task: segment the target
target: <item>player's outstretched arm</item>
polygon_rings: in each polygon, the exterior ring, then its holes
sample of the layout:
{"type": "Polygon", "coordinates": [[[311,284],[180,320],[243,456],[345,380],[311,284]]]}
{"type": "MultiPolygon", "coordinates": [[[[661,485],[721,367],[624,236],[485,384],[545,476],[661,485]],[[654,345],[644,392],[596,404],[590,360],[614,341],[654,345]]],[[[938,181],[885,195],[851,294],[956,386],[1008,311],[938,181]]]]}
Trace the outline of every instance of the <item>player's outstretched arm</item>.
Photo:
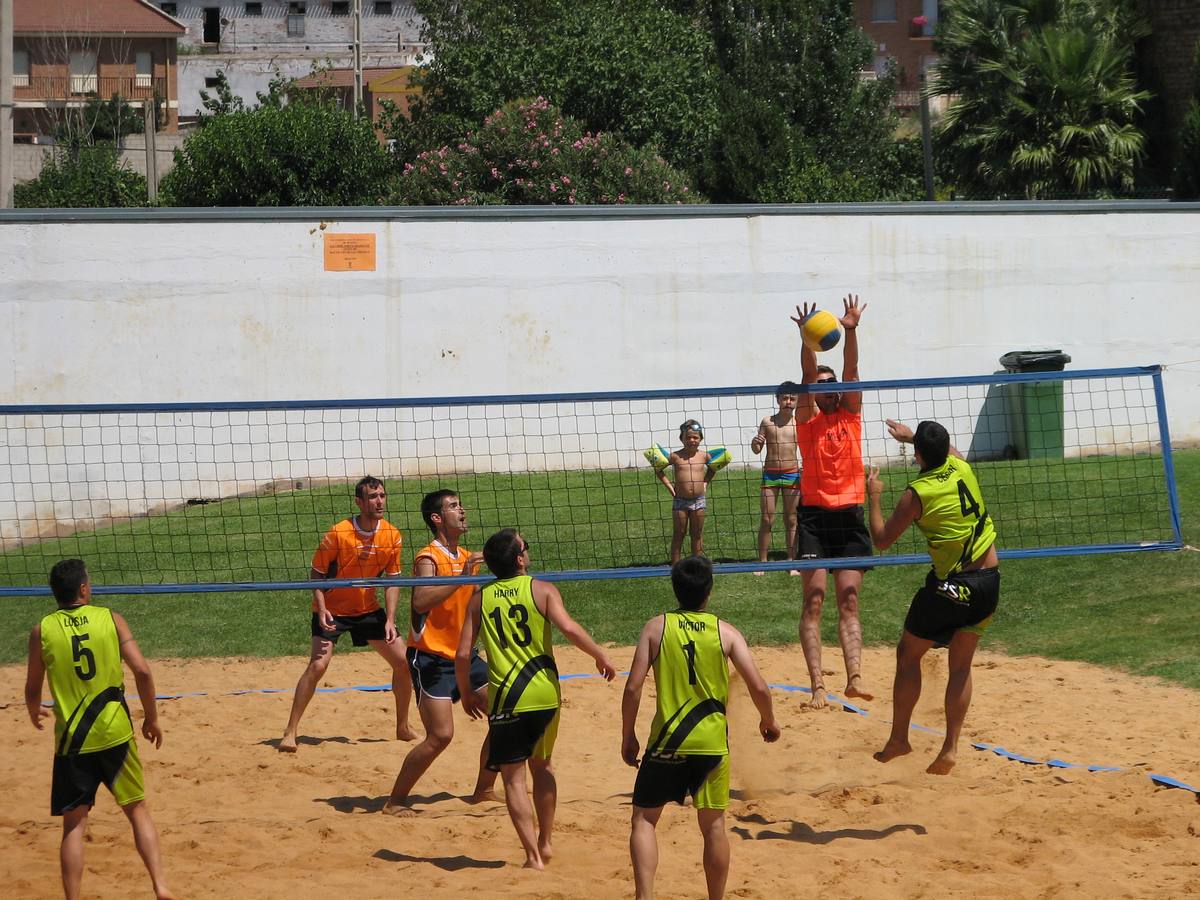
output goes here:
{"type": "MultiPolygon", "coordinates": [[[[860,380],[859,369],[859,351],[857,337],[857,329],[861,316],[867,304],[860,305],[857,294],[848,294],[843,300],[845,313],[839,320],[844,330],[843,363],[843,382],[854,382],[860,380]]],[[[852,413],[861,411],[861,392],[843,392],[841,402],[842,408],[852,413]]]]}
{"type": "Polygon", "coordinates": [[[45,675],[45,666],[41,654],[40,624],[33,628],[30,634],[28,645],[27,675],[24,693],[25,702],[30,719],[35,728],[42,730],[44,726],[41,720],[51,715],[51,711],[41,706],[42,698],[42,688],[45,675]]]}
{"type": "Polygon", "coordinates": [[[751,698],[760,716],[759,731],[765,742],[774,742],[780,737],[781,729],[775,719],[770,691],[755,664],[744,638],[738,630],[725,621],[720,621],[720,633],[724,651],[745,683],[751,698]]]}
{"type": "MultiPolygon", "coordinates": [[[[885,422],[890,435],[899,442],[912,444],[914,439],[914,432],[911,427],[892,419],[886,419],[885,422]]],[[[948,451],[951,456],[960,459],[965,459],[961,452],[951,443],[948,451]]]]}
{"type": "Polygon", "coordinates": [[[144,737],[158,748],[162,745],[163,736],[158,720],[155,683],[150,667],[140,650],[125,619],[114,611],[112,616],[117,632],[122,660],[129,668],[133,675],[144,714],[141,732],[144,737]]]}
{"type": "Polygon", "coordinates": [[[905,490],[888,520],[884,521],[882,509],[882,494],[884,486],[877,466],[871,466],[867,478],[867,492],[869,504],[869,526],[875,549],[886,550],[921,516],[922,509],[919,497],[910,487],[905,490]]]}
{"type": "Polygon", "coordinates": [[[663,626],[663,617],[659,616],[647,623],[639,638],[622,697],[622,730],[621,755],[624,762],[628,765],[637,768],[639,760],[640,745],[636,736],[636,722],[644,684],[651,664],[651,647],[661,642],[663,626]]]}
{"type": "MultiPolygon", "coordinates": [[[[815,353],[806,346],[801,339],[801,354],[802,384],[813,384],[817,378],[817,363],[815,353]]],[[[806,391],[800,394],[795,414],[797,421],[807,421],[816,415],[816,406],[813,394],[806,391]]],[[[818,309],[815,303],[810,304],[805,302],[802,307],[797,305],[797,315],[790,317],[802,334],[804,318],[818,309]]]]}
{"type": "Polygon", "coordinates": [[[455,674],[462,706],[471,718],[480,718],[486,716],[487,711],[470,684],[470,672],[472,652],[476,642],[481,620],[481,591],[477,588],[473,593],[468,605],[465,619],[455,657],[455,674]]]}
{"type": "Polygon", "coordinates": [[[533,581],[535,602],[539,601],[544,614],[567,639],[571,643],[594,659],[598,672],[608,681],[612,681],[616,673],[615,668],[603,650],[583,627],[578,624],[565,609],[559,590],[551,582],[533,581]]]}

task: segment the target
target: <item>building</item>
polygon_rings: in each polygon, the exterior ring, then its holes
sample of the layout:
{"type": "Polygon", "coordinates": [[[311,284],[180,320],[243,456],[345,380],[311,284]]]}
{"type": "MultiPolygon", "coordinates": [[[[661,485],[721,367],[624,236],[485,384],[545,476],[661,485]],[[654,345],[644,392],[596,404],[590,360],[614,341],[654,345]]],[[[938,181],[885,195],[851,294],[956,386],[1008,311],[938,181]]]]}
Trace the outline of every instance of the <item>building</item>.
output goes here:
{"type": "MultiPolygon", "coordinates": [[[[378,123],[384,111],[384,102],[391,102],[401,114],[407,116],[413,99],[420,91],[420,87],[411,85],[411,77],[415,66],[363,69],[363,105],[372,122],[378,123]]],[[[318,71],[295,81],[289,86],[288,91],[318,91],[336,98],[339,106],[345,109],[351,108],[353,104],[354,73],[352,69],[345,68],[318,71]]],[[[379,136],[383,140],[384,136],[380,131],[379,136]]]]}
{"type": "Polygon", "coordinates": [[[157,100],[162,103],[162,127],[169,132],[178,130],[177,43],[186,29],[156,6],[143,0],[14,0],[13,19],[14,43],[13,52],[14,134],[17,141],[40,142],[54,132],[56,126],[73,110],[82,110],[94,99],[108,100],[115,94],[137,109],[157,100]]]}
{"type": "Polygon", "coordinates": [[[920,85],[920,77],[936,64],[937,58],[932,46],[934,34],[939,16],[939,0],[855,0],[856,21],[874,44],[873,74],[881,75],[894,66],[897,78],[897,106],[917,106],[920,85]]]}
{"type": "MultiPolygon", "coordinates": [[[[180,0],[156,4],[187,28],[180,40],[180,113],[187,121],[203,113],[200,91],[215,88],[218,70],[224,73],[234,94],[251,106],[257,103],[256,93],[265,91],[276,73],[295,80],[320,70],[349,68],[353,65],[354,5],[350,0],[310,0],[306,2],[235,2],[208,0],[180,0]]],[[[421,20],[410,2],[380,2],[361,0],[362,65],[371,69],[396,68],[418,64],[425,48],[420,41],[421,20]]]]}

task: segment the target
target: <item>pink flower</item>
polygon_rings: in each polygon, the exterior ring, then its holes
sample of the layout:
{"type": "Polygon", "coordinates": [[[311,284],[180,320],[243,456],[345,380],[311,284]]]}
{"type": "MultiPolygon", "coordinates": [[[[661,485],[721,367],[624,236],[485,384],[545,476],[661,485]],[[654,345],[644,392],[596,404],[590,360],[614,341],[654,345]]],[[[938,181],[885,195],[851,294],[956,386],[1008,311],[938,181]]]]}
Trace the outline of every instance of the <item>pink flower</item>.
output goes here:
{"type": "Polygon", "coordinates": [[[550,190],[553,194],[553,192],[557,192],[558,189],[558,185],[552,182],[550,184],[550,190]]]}
{"type": "Polygon", "coordinates": [[[632,175],[632,168],[627,166],[624,170],[624,174],[627,176],[632,175]]]}
{"type": "Polygon", "coordinates": [[[625,196],[622,192],[618,195],[617,202],[620,203],[624,203],[625,201],[625,196]]]}
{"type": "Polygon", "coordinates": [[[912,19],[912,25],[922,27],[928,25],[928,18],[923,15],[918,15],[912,19]]]}
{"type": "Polygon", "coordinates": [[[561,178],[562,183],[565,185],[571,185],[570,177],[564,175],[561,178]]]}

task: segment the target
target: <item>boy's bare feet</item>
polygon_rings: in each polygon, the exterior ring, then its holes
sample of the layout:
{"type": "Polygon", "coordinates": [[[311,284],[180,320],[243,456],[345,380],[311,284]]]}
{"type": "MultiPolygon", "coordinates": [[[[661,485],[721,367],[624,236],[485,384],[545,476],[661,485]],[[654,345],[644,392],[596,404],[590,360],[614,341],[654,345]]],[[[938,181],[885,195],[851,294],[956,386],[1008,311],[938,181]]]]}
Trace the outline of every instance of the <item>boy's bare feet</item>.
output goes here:
{"type": "Polygon", "coordinates": [[[889,762],[893,759],[910,753],[912,748],[908,741],[896,741],[889,739],[883,749],[873,754],[873,758],[877,761],[883,763],[889,762]]]}
{"type": "Polygon", "coordinates": [[[937,775],[944,775],[949,773],[955,765],[956,761],[956,751],[943,749],[930,765],[926,768],[926,773],[937,775]]]}

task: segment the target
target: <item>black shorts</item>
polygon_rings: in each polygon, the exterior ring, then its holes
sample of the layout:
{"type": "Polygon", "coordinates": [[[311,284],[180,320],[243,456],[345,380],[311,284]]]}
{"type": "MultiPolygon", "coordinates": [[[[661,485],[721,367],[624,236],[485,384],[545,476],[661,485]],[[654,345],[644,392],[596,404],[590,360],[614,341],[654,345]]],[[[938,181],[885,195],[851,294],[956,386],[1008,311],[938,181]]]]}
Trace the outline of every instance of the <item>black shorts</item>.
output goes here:
{"type": "Polygon", "coordinates": [[[943,581],[930,569],[925,584],[913,597],[904,625],[905,630],[919,638],[933,641],[939,645],[947,645],[958,630],[965,629],[981,634],[987,627],[998,604],[1000,588],[1000,574],[997,566],[953,575],[943,581]]]}
{"type": "Polygon", "coordinates": [[[640,763],[635,782],[632,801],[633,806],[644,808],[658,808],[669,802],[683,803],[687,796],[696,797],[705,782],[727,757],[723,755],[691,754],[677,754],[661,755],[646,753],[640,763]]]}
{"type": "Polygon", "coordinates": [[[89,753],[54,756],[51,797],[51,814],[58,817],[80,806],[94,806],[99,785],[103,784],[112,792],[118,804],[124,806],[144,799],[143,774],[133,739],[113,747],[89,753]]]}
{"type": "Polygon", "coordinates": [[[317,613],[313,612],[311,622],[311,636],[321,637],[336,644],[342,633],[349,632],[354,647],[366,646],[370,640],[386,641],[385,627],[386,623],[386,612],[380,608],[364,614],[353,616],[333,616],[335,626],[332,631],[322,630],[317,613]]]}
{"type": "Polygon", "coordinates": [[[505,714],[489,718],[489,752],[486,768],[492,771],[500,771],[501,766],[523,762],[533,757],[548,760],[552,753],[557,733],[558,708],[505,714]]]}
{"type": "MultiPolygon", "coordinates": [[[[410,646],[406,653],[417,704],[425,697],[456,702],[461,699],[456,680],[454,661],[410,646]]],[[[472,651],[470,678],[472,689],[477,691],[488,684],[488,671],[486,663],[476,649],[472,651]]]]}
{"type": "Polygon", "coordinates": [[[835,510],[803,505],[799,509],[797,535],[797,558],[804,559],[827,558],[866,557],[874,554],[869,530],[865,523],[862,505],[835,510]]]}

